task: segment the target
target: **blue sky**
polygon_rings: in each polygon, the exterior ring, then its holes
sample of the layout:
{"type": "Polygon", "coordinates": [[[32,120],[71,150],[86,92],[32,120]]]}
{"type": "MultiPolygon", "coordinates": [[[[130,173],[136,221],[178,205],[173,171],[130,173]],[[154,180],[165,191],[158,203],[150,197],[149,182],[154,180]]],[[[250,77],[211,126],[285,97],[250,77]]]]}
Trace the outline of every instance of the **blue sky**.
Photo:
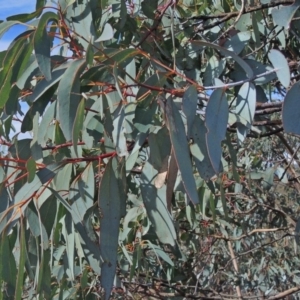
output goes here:
{"type": "MultiPolygon", "coordinates": [[[[0,20],[4,20],[9,16],[24,13],[30,13],[34,11],[35,10],[36,0],[0,0],[0,20]]],[[[10,43],[12,39],[18,35],[25,28],[21,26],[14,26],[2,36],[0,40],[0,51],[6,49],[10,43]]]]}

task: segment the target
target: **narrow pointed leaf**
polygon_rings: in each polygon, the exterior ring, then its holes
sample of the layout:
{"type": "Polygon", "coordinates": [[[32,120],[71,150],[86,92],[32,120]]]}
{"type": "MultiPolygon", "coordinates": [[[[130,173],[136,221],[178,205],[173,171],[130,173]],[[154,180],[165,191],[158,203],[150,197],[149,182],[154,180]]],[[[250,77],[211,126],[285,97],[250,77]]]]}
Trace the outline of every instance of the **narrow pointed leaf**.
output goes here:
{"type": "Polygon", "coordinates": [[[0,39],[2,35],[13,26],[21,23],[18,21],[7,21],[0,24],[0,39]]]}
{"type": "Polygon", "coordinates": [[[86,99],[82,98],[78,106],[76,114],[74,121],[73,130],[73,138],[72,138],[74,150],[77,156],[78,156],[77,150],[78,140],[80,136],[80,133],[83,128],[84,115],[85,111],[85,100],[86,99]]]}
{"type": "Polygon", "coordinates": [[[65,72],[59,84],[58,89],[58,96],[59,118],[61,128],[67,141],[71,141],[72,137],[74,122],[77,111],[78,106],[81,98],[80,91],[80,84],[79,77],[85,66],[87,62],[83,59],[73,61],[69,68],[65,72]]]}
{"type": "Polygon", "coordinates": [[[34,159],[33,158],[29,158],[26,163],[27,173],[28,171],[27,179],[28,183],[31,183],[33,180],[35,176],[36,170],[36,163],[34,159]]]}
{"type": "Polygon", "coordinates": [[[7,51],[4,59],[2,68],[0,70],[0,108],[4,107],[8,99],[12,89],[12,86],[17,78],[17,74],[16,72],[19,67],[18,62],[20,63],[20,56],[23,60],[24,51],[27,55],[28,43],[22,38],[18,39],[14,45],[7,51]]]}
{"type": "Polygon", "coordinates": [[[207,129],[206,129],[204,121],[198,117],[194,120],[194,125],[192,128],[192,135],[191,135],[193,142],[190,146],[191,153],[197,169],[200,175],[204,180],[208,180],[216,174],[213,168],[209,157],[206,138],[207,129]]]}
{"type": "Polygon", "coordinates": [[[51,21],[57,21],[58,17],[55,13],[51,12],[47,12],[42,15],[42,16],[39,21],[39,22],[38,26],[34,35],[34,48],[37,61],[40,69],[47,81],[51,80],[51,62],[50,58],[51,46],[51,42],[48,36],[48,34],[46,28],[47,24],[51,21]]]}
{"type": "Polygon", "coordinates": [[[100,252],[103,263],[102,262],[101,273],[106,275],[101,277],[101,284],[105,292],[105,299],[109,299],[113,284],[117,263],[117,255],[119,232],[119,227],[121,215],[121,202],[125,200],[122,192],[120,192],[117,169],[117,158],[111,158],[107,165],[100,183],[98,199],[102,217],[100,221],[100,252]]]}
{"type": "Polygon", "coordinates": [[[166,114],[167,124],[170,134],[170,136],[176,159],[179,170],[181,173],[182,181],[187,194],[190,200],[193,204],[197,204],[199,202],[193,171],[188,144],[184,126],[181,116],[178,110],[173,102],[172,98],[168,98],[166,106],[166,114]]]}
{"type": "Polygon", "coordinates": [[[244,124],[238,123],[237,125],[238,137],[240,142],[243,142],[246,136],[252,125],[253,120],[254,118],[256,106],[256,91],[255,86],[251,83],[246,83],[241,86],[241,87],[238,93],[237,99],[236,114],[248,123],[246,125],[246,130],[244,130],[245,126],[244,124]]]}
{"type": "Polygon", "coordinates": [[[197,91],[195,87],[194,86],[190,86],[184,93],[182,101],[183,103],[183,111],[186,117],[187,123],[187,132],[188,136],[190,136],[193,124],[196,114],[198,98],[197,91]]]}
{"type": "Polygon", "coordinates": [[[158,173],[158,171],[147,161],[142,171],[141,180],[141,191],[144,204],[149,218],[153,226],[157,236],[160,242],[163,243],[169,244],[173,246],[175,245],[176,233],[173,221],[167,207],[166,192],[166,184],[158,190],[155,186],[155,179],[158,173]]]}
{"type": "Polygon", "coordinates": [[[222,152],[221,143],[223,139],[225,139],[227,127],[229,112],[228,104],[225,93],[222,89],[216,89],[212,94],[208,102],[206,110],[206,114],[205,123],[207,130],[206,138],[207,144],[208,153],[214,170],[218,174],[221,170],[221,158],[222,152]]]}
{"type": "Polygon", "coordinates": [[[20,225],[20,257],[19,261],[17,278],[16,285],[16,291],[15,298],[16,300],[20,300],[22,299],[24,283],[23,282],[24,274],[24,270],[26,258],[26,249],[25,230],[25,225],[23,220],[21,220],[20,225]]]}

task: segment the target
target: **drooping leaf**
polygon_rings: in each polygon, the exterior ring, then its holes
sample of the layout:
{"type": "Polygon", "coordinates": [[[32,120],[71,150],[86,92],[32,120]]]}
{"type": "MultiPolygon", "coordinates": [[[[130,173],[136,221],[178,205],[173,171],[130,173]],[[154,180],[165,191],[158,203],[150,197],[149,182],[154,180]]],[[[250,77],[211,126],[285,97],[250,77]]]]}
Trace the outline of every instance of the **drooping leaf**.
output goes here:
{"type": "Polygon", "coordinates": [[[113,126],[114,128],[112,133],[112,137],[115,145],[116,145],[116,149],[118,156],[126,156],[128,153],[125,133],[124,122],[125,114],[124,107],[121,102],[120,104],[114,112],[113,115],[114,115],[113,119],[113,126]]]}
{"type": "Polygon", "coordinates": [[[145,162],[147,163],[144,165],[141,177],[141,191],[144,204],[149,218],[153,226],[157,236],[160,242],[169,244],[175,247],[176,234],[172,218],[169,212],[167,207],[166,196],[166,187],[165,185],[159,189],[155,188],[154,182],[158,172],[149,162],[145,162]]]}
{"type": "Polygon", "coordinates": [[[198,117],[196,117],[194,122],[194,126],[192,128],[191,137],[193,142],[190,145],[190,150],[197,169],[200,175],[204,180],[208,180],[216,174],[212,166],[211,161],[209,157],[206,138],[207,129],[206,129],[204,121],[198,117]]]}
{"type": "Polygon", "coordinates": [[[27,179],[28,183],[32,182],[35,176],[36,170],[36,163],[34,159],[33,158],[29,158],[26,163],[27,173],[28,171],[27,179]]]}
{"type": "Polygon", "coordinates": [[[75,118],[78,106],[81,98],[80,91],[80,84],[79,77],[87,62],[83,59],[79,59],[72,62],[72,63],[65,72],[58,86],[58,99],[59,119],[62,130],[67,141],[71,141],[74,123],[75,118]]]}
{"type": "Polygon", "coordinates": [[[222,152],[221,143],[223,139],[225,139],[229,113],[228,109],[228,105],[226,95],[222,89],[216,89],[211,95],[207,105],[206,112],[205,125],[207,129],[206,139],[208,152],[214,171],[218,174],[221,170],[221,158],[222,152]]]}
{"type": "Polygon", "coordinates": [[[74,150],[77,156],[78,156],[77,150],[78,140],[80,136],[80,132],[82,131],[83,127],[84,116],[85,110],[85,104],[86,102],[84,98],[82,98],[78,106],[74,121],[73,128],[73,133],[72,138],[74,150]]]}
{"type": "Polygon", "coordinates": [[[181,173],[182,181],[185,189],[190,201],[194,204],[196,204],[199,202],[198,197],[195,181],[193,174],[193,170],[191,162],[188,144],[183,122],[180,114],[174,103],[172,98],[168,97],[166,105],[166,116],[167,124],[170,134],[172,145],[174,149],[175,156],[179,170],[181,173]]]}
{"type": "Polygon", "coordinates": [[[48,36],[48,34],[46,28],[47,24],[51,21],[58,21],[58,17],[55,13],[51,12],[47,12],[42,15],[42,16],[39,21],[39,22],[38,26],[34,35],[34,49],[37,61],[40,69],[46,80],[49,81],[51,80],[51,63],[50,58],[51,46],[51,42],[48,36]]]}
{"type": "Polygon", "coordinates": [[[243,124],[239,123],[237,124],[237,128],[238,138],[241,144],[243,142],[248,132],[252,125],[254,118],[256,106],[256,91],[255,86],[251,83],[244,83],[241,87],[238,93],[237,99],[236,114],[241,118],[247,122],[246,126],[243,124]],[[246,130],[243,130],[244,127],[246,127],[246,130]]]}
{"type": "Polygon", "coordinates": [[[20,246],[20,255],[18,267],[18,272],[16,280],[16,291],[15,298],[16,300],[20,300],[22,299],[24,283],[23,284],[24,274],[24,269],[27,256],[26,249],[25,231],[25,227],[24,220],[21,220],[20,225],[20,237],[19,235],[20,242],[19,240],[20,246]]]}
{"type": "Polygon", "coordinates": [[[100,211],[102,216],[100,222],[100,250],[102,261],[101,273],[106,275],[101,277],[101,284],[105,292],[105,299],[109,299],[111,290],[112,288],[117,264],[117,254],[119,231],[119,225],[121,217],[121,210],[122,204],[125,200],[124,195],[120,189],[118,178],[119,178],[117,158],[111,158],[106,166],[105,170],[100,183],[98,199],[100,211]]]}
{"type": "Polygon", "coordinates": [[[86,167],[81,175],[74,180],[70,187],[70,200],[72,203],[71,207],[73,211],[78,217],[82,222],[86,213],[89,208],[91,208],[94,202],[95,185],[94,178],[93,164],[89,163],[86,167]]]}
{"type": "Polygon", "coordinates": [[[195,87],[194,86],[190,86],[184,93],[182,101],[183,101],[183,111],[186,117],[187,121],[187,135],[190,136],[196,114],[198,98],[197,95],[197,91],[195,87]]]}
{"type": "Polygon", "coordinates": [[[13,297],[15,292],[16,284],[17,273],[16,262],[13,253],[13,248],[15,245],[16,233],[15,229],[12,235],[6,235],[5,231],[1,234],[0,253],[1,265],[0,269],[2,272],[1,276],[2,282],[5,282],[6,286],[6,295],[11,297],[12,299],[13,297]]]}

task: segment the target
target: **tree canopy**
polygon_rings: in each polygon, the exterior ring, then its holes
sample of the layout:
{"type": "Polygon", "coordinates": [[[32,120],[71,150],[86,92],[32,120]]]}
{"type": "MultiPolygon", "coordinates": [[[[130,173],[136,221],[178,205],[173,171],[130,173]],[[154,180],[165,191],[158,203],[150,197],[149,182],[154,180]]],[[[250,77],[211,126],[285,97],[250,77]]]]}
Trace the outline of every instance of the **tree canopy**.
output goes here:
{"type": "Polygon", "coordinates": [[[300,127],[300,22],[299,1],[283,0],[178,0],[127,0],[58,0],[53,1],[37,0],[35,12],[10,16],[0,24],[0,38],[14,26],[22,26],[22,33],[13,38],[8,48],[0,53],[0,142],[1,146],[0,169],[0,299],[133,299],[280,299],[300,293],[299,255],[300,163],[298,158],[300,127]]]}

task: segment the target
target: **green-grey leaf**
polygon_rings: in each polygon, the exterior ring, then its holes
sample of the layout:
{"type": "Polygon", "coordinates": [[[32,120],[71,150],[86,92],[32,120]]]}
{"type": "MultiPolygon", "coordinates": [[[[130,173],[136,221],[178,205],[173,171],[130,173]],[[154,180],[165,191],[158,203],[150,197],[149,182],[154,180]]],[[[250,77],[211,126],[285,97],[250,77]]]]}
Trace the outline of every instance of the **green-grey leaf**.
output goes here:
{"type": "Polygon", "coordinates": [[[272,64],[275,69],[277,69],[276,72],[278,78],[281,83],[284,87],[288,88],[288,87],[290,83],[290,69],[287,61],[285,57],[280,51],[273,49],[272,48],[269,52],[268,57],[272,64]]]}
{"type": "Polygon", "coordinates": [[[24,283],[23,282],[24,274],[24,270],[26,258],[26,248],[25,231],[25,227],[24,220],[21,220],[20,225],[20,230],[19,228],[20,234],[20,238],[19,236],[20,242],[20,255],[18,269],[18,274],[16,280],[16,291],[15,298],[13,299],[20,300],[22,299],[24,283]]]}
{"type": "Polygon", "coordinates": [[[198,204],[199,202],[195,181],[193,174],[193,170],[191,162],[189,149],[187,139],[183,122],[180,114],[171,97],[167,98],[166,110],[166,114],[167,124],[170,134],[171,141],[173,146],[176,160],[179,170],[180,170],[183,184],[190,201],[194,204],[198,204]]]}
{"type": "Polygon", "coordinates": [[[252,70],[246,62],[241,58],[235,54],[235,53],[224,48],[215,44],[204,41],[200,41],[199,40],[195,41],[191,41],[192,44],[197,44],[203,46],[209,47],[210,48],[214,48],[222,52],[227,56],[231,56],[244,70],[246,73],[248,78],[252,78],[253,76],[253,72],[252,70]]]}
{"type": "Polygon", "coordinates": [[[106,41],[112,39],[114,35],[114,32],[112,26],[108,23],[106,23],[100,37],[96,40],[95,41],[95,42],[106,41]]]}
{"type": "Polygon", "coordinates": [[[246,126],[243,124],[238,123],[237,128],[239,142],[243,142],[249,129],[250,129],[253,121],[256,107],[256,91],[255,86],[251,83],[244,83],[241,87],[238,93],[237,99],[236,114],[240,117],[247,122],[246,129],[247,130],[240,132],[242,131],[238,129],[242,129],[246,126]]]}
{"type": "Polygon", "coordinates": [[[289,26],[293,17],[293,16],[299,7],[300,5],[300,0],[295,0],[295,1],[292,5],[284,6],[283,6],[279,8],[275,8],[272,10],[272,14],[273,18],[275,24],[285,27],[287,29],[289,26]]]}
{"type": "Polygon", "coordinates": [[[144,204],[149,218],[161,243],[166,243],[175,246],[176,234],[173,221],[171,216],[167,208],[166,197],[166,185],[159,189],[155,188],[154,181],[158,173],[158,171],[148,162],[144,165],[141,177],[141,191],[144,204]]]}
{"type": "Polygon", "coordinates": [[[208,153],[214,170],[218,174],[221,170],[221,157],[222,153],[221,142],[225,138],[227,127],[229,113],[227,100],[224,91],[221,89],[217,89],[211,95],[207,105],[205,123],[207,130],[206,138],[207,142],[208,153]]]}
{"type": "Polygon", "coordinates": [[[79,78],[82,71],[86,65],[85,59],[80,59],[72,62],[72,63],[65,72],[59,84],[58,89],[58,99],[59,119],[62,130],[67,141],[71,141],[72,139],[73,127],[75,118],[77,111],[78,106],[81,98],[80,91],[80,83],[79,78]]]}
{"type": "Polygon", "coordinates": [[[73,136],[72,138],[74,150],[77,156],[78,156],[77,150],[78,140],[80,133],[83,128],[84,115],[85,111],[85,102],[86,102],[84,98],[82,98],[78,106],[74,121],[73,130],[73,136]]]}
{"type": "Polygon", "coordinates": [[[184,93],[182,101],[183,103],[183,111],[186,117],[187,123],[187,135],[190,136],[196,114],[198,98],[197,99],[197,94],[198,94],[196,89],[194,86],[190,86],[184,93]]]}
{"type": "Polygon", "coordinates": [[[100,252],[103,263],[102,262],[101,273],[106,275],[101,277],[101,284],[105,292],[105,300],[109,299],[115,274],[117,263],[117,255],[119,231],[119,227],[121,216],[121,211],[122,203],[127,199],[123,197],[125,195],[120,189],[119,183],[118,164],[116,157],[110,159],[106,167],[100,183],[98,196],[99,206],[102,216],[100,223],[100,252]]]}
{"type": "Polygon", "coordinates": [[[231,37],[225,42],[224,47],[228,49],[226,50],[233,51],[238,56],[248,43],[251,37],[251,33],[250,31],[246,31],[244,32],[240,32],[231,37]]]}
{"type": "Polygon", "coordinates": [[[204,122],[200,117],[196,117],[194,122],[194,126],[192,128],[191,137],[193,142],[190,146],[191,153],[197,169],[200,175],[204,180],[208,180],[216,174],[214,170],[208,154],[208,151],[206,139],[206,134],[207,130],[205,126],[204,122]]]}
{"type": "Polygon", "coordinates": [[[39,21],[39,22],[38,26],[34,35],[34,48],[37,61],[40,69],[44,76],[47,81],[51,80],[51,63],[50,58],[51,46],[51,42],[48,36],[47,30],[46,29],[46,25],[51,21],[57,21],[58,17],[55,13],[51,12],[47,12],[42,15],[42,16],[39,21]]]}
{"type": "Polygon", "coordinates": [[[292,87],[287,93],[284,100],[282,113],[283,125],[284,130],[288,133],[292,133],[300,135],[300,122],[296,120],[300,120],[300,108],[299,104],[300,86],[300,82],[296,82],[292,87]]]}

